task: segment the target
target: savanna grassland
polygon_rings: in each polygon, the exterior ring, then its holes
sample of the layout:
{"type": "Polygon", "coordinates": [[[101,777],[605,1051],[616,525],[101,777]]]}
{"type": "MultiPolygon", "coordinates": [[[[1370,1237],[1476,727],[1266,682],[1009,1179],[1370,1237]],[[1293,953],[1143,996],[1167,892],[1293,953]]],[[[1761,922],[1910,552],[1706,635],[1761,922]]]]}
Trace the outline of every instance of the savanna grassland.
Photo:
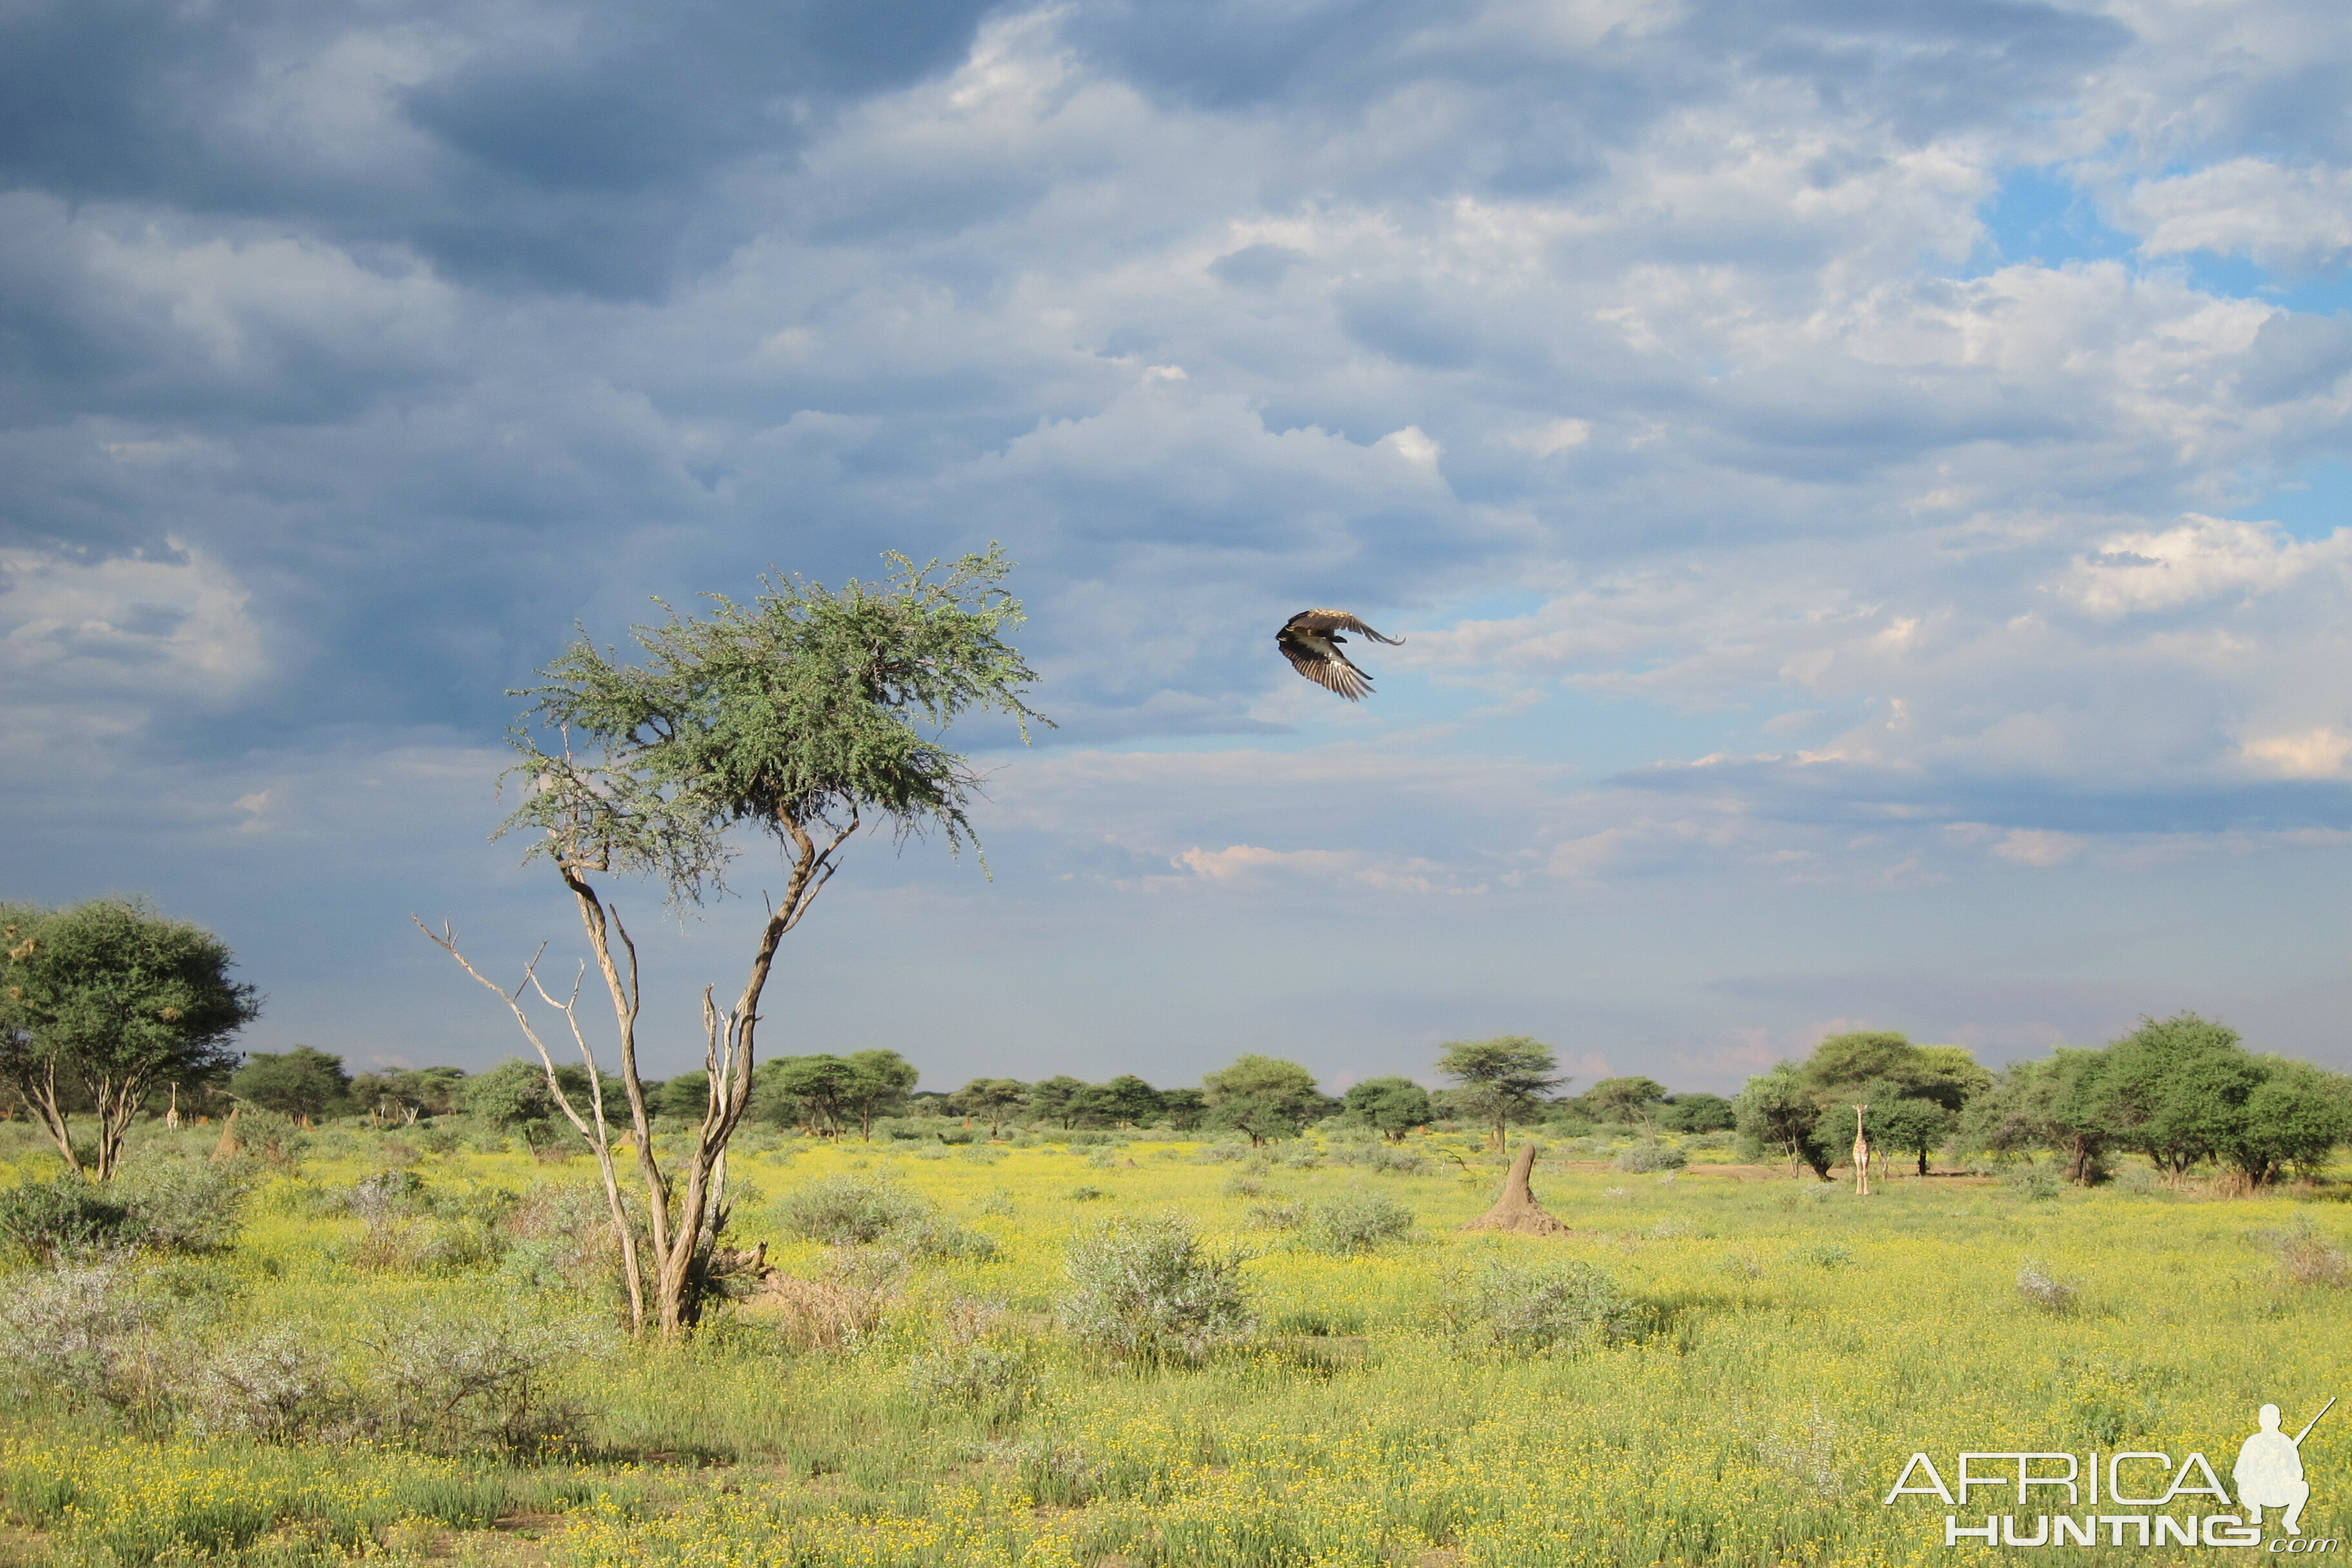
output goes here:
{"type": "MultiPolygon", "coordinates": [[[[732,1160],[737,1242],[763,1242],[776,1277],[712,1312],[686,1345],[630,1344],[585,1241],[599,1215],[593,1167],[344,1127],[317,1135],[295,1163],[257,1172],[235,1242],[207,1254],[133,1258],[102,1289],[145,1301],[135,1397],[26,1392],[0,1421],[11,1558],[100,1565],[440,1558],[494,1564],[1210,1565],[1967,1563],[1996,1552],[1943,1544],[1940,1502],[1880,1502],[1914,1450],[2201,1450],[2223,1474],[2265,1400],[2299,1423],[2352,1381],[2352,1293],[2341,1282],[2352,1213],[2327,1187],[2250,1199],[2160,1190],[2144,1177],[2086,1192],[2042,1179],[1890,1178],[1870,1196],[1748,1166],[1625,1173],[1588,1143],[1556,1150],[1536,1167],[1537,1194],[1572,1233],[1547,1238],[1461,1230],[1494,1199],[1502,1167],[1468,1140],[1415,1137],[1397,1154],[1311,1137],[1259,1150],[1143,1138],[1017,1146],[745,1137],[732,1160]],[[1211,1259],[1234,1253],[1250,1322],[1200,1360],[1120,1361],[1081,1344],[1066,1310],[1070,1249],[1173,1211],[1186,1216],[1211,1259]],[[256,1428],[273,1363],[318,1398],[322,1367],[352,1401],[503,1346],[532,1363],[510,1441],[432,1426],[256,1428]],[[1563,1264],[1609,1307],[1550,1342],[1495,1331],[1509,1288],[1563,1264]],[[889,1195],[879,1233],[830,1246],[792,1231],[795,1194],[875,1192],[889,1195]],[[243,1378],[244,1425],[203,1416],[225,1364],[243,1378]],[[1396,1213],[1412,1220],[1332,1230],[1331,1215],[1396,1213]]],[[[2306,1441],[2308,1538],[2352,1537],[2352,1415],[2340,1407],[2306,1441]]],[[[2054,1561],[2168,1561],[2163,1548],[2043,1548],[2054,1561]]],[[[49,1173],[26,1142],[6,1180],[49,1173]]],[[[5,1284],[20,1296],[42,1271],[21,1258],[5,1284]]]]}

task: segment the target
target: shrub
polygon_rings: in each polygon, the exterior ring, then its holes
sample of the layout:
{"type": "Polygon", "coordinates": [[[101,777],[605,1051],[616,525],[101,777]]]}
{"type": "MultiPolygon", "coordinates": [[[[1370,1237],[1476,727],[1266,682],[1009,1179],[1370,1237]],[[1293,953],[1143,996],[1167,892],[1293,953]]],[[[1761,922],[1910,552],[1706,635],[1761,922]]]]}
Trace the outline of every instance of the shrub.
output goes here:
{"type": "Polygon", "coordinates": [[[991,1342],[987,1337],[1003,1314],[994,1303],[958,1302],[949,1311],[947,1341],[941,1347],[911,1359],[907,1371],[908,1392],[919,1405],[962,1406],[979,1415],[992,1429],[1008,1426],[1020,1416],[1038,1387],[1036,1359],[1031,1345],[991,1342]]]}
{"type": "Polygon", "coordinates": [[[1071,1289],[1058,1304],[1058,1318],[1065,1331],[1083,1347],[1115,1359],[1142,1363],[1198,1364],[1221,1349],[1244,1340],[1255,1328],[1255,1317],[1245,1298],[1239,1255],[1217,1255],[1204,1247],[1182,1216],[1172,1213],[1154,1219],[1113,1219],[1073,1242],[1065,1266],[1071,1289]]]}
{"type": "Polygon", "coordinates": [[[1257,1176],[1245,1173],[1237,1173],[1225,1181],[1222,1187],[1225,1195],[1238,1197],[1257,1197],[1263,1195],[1266,1190],[1265,1183],[1257,1176]]]}
{"type": "Polygon", "coordinates": [[[237,1436],[275,1442],[334,1436],[349,1424],[353,1413],[351,1397],[333,1374],[331,1358],[299,1330],[282,1325],[217,1351],[200,1366],[193,1382],[189,1417],[191,1426],[199,1436],[237,1436]]]}
{"type": "Polygon", "coordinates": [[[2111,1184],[2116,1190],[2137,1195],[2150,1194],[2161,1191],[2161,1183],[2157,1173],[2152,1168],[2145,1166],[2130,1166],[2116,1173],[2111,1184]]]}
{"type": "Polygon", "coordinates": [[[1250,1224],[1257,1228],[1287,1230],[1299,1228],[1307,1220],[1306,1209],[1297,1201],[1276,1196],[1265,1202],[1252,1205],[1248,1211],[1250,1224]]]}
{"type": "Polygon", "coordinates": [[[128,1167],[117,1184],[128,1205],[140,1246],[154,1250],[194,1254],[225,1249],[236,1240],[251,1185],[251,1168],[241,1162],[219,1165],[191,1158],[138,1162],[128,1167]]]}
{"type": "Polygon", "coordinates": [[[929,1205],[919,1197],[886,1182],[846,1173],[818,1178],[777,1205],[778,1224],[788,1234],[834,1246],[876,1243],[902,1226],[917,1226],[929,1216],[929,1205]]]}
{"type": "Polygon", "coordinates": [[[2258,1237],[2270,1251],[2286,1278],[2294,1285],[2339,1289],[2352,1282],[2352,1264],[2347,1263],[2347,1255],[2316,1231],[2307,1215],[2297,1215],[2294,1226],[2258,1237]]]}
{"type": "Polygon", "coordinates": [[[128,1245],[135,1233],[129,1206],[119,1193],[69,1173],[47,1182],[26,1181],[0,1191],[0,1238],[11,1248],[47,1262],[109,1247],[128,1245]]]}
{"type": "Polygon", "coordinates": [[[1680,1149],[1660,1144],[1639,1143],[1617,1152],[1613,1163],[1615,1170],[1630,1173],[1648,1173],[1680,1170],[1688,1164],[1687,1156],[1680,1149]]]}
{"type": "Polygon", "coordinates": [[[1644,1313],[1606,1271],[1582,1262],[1517,1264],[1488,1258],[1455,1281],[1440,1310],[1441,1319],[1459,1349],[1511,1355],[1571,1353],[1638,1337],[1644,1313]]]}
{"type": "Polygon", "coordinates": [[[531,1447],[572,1423],[578,1415],[558,1394],[562,1364],[584,1347],[582,1331],[510,1316],[436,1314],[381,1327],[368,1342],[376,1361],[373,1421],[388,1437],[445,1451],[531,1447]]]}
{"type": "Polygon", "coordinates": [[[521,1195],[504,1218],[503,1269],[508,1277],[532,1291],[560,1290],[580,1293],[616,1293],[624,1278],[619,1248],[612,1230],[608,1201],[600,1187],[584,1184],[548,1183],[536,1185],[521,1195]]]}
{"type": "Polygon", "coordinates": [[[1415,1217],[1412,1210],[1382,1194],[1360,1190],[1340,1194],[1310,1206],[1303,1227],[1305,1243],[1315,1250],[1339,1256],[1351,1256],[1372,1252],[1388,1244],[1405,1239],[1412,1232],[1415,1217]]]}
{"type": "Polygon", "coordinates": [[[1361,1313],[1348,1311],[1336,1312],[1321,1309],[1308,1309],[1284,1314],[1274,1322],[1273,1329],[1278,1333],[1312,1338],[1361,1335],[1366,1323],[1361,1313]]]}
{"type": "Polygon", "coordinates": [[[2042,1263],[2029,1259],[2021,1268],[2015,1283],[2021,1297],[2027,1304],[2053,1315],[2064,1315],[2074,1308],[2078,1287],[2056,1279],[2042,1263]]]}
{"type": "Polygon", "coordinates": [[[998,1245],[992,1237],[948,1218],[933,1216],[896,1234],[915,1255],[927,1258],[983,1262],[992,1259],[997,1254],[998,1245]]]}
{"type": "Polygon", "coordinates": [[[2060,1196],[2064,1184],[2058,1173],[2048,1167],[2032,1163],[2012,1167],[2002,1174],[2001,1180],[2004,1186],[2027,1201],[2053,1201],[2060,1196]]]}
{"type": "Polygon", "coordinates": [[[1236,1142],[1220,1142],[1202,1146],[1194,1155],[1195,1162],[1202,1163],[1234,1163],[1246,1159],[1251,1152],[1249,1144],[1236,1142]]]}
{"type": "Polygon", "coordinates": [[[1110,1132],[1088,1130],[1080,1130],[1068,1132],[1066,1139],[1067,1145],[1074,1149],[1082,1147],[1104,1145],[1119,1142],[1110,1132]]]}
{"type": "Polygon", "coordinates": [[[1071,1201],[1088,1202],[1107,1198],[1111,1195],[1107,1190],[1089,1184],[1082,1184],[1072,1189],[1067,1195],[1071,1201]]]}
{"type": "Polygon", "coordinates": [[[1855,1259],[1852,1249],[1841,1243],[1818,1243],[1796,1248],[1790,1255],[1790,1260],[1825,1269],[1832,1269],[1850,1266],[1855,1259]]]}
{"type": "Polygon", "coordinates": [[[0,1300],[0,1363],[31,1389],[57,1394],[77,1403],[100,1403],[121,1410],[152,1402],[158,1384],[154,1358],[157,1313],[153,1303],[140,1294],[126,1265],[114,1258],[84,1265],[70,1264],[13,1279],[0,1300]]]}

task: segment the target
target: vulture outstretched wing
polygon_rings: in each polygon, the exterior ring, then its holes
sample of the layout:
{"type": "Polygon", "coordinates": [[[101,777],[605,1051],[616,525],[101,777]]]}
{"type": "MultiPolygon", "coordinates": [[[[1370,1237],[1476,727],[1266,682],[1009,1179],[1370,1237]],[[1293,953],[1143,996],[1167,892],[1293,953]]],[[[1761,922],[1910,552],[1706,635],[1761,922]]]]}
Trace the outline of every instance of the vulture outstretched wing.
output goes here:
{"type": "Polygon", "coordinates": [[[1298,672],[1350,701],[1360,700],[1373,691],[1369,677],[1348,658],[1339,646],[1346,640],[1341,632],[1354,632],[1392,647],[1404,639],[1385,637],[1350,613],[1329,609],[1310,609],[1292,616],[1277,634],[1277,647],[1298,672]]]}

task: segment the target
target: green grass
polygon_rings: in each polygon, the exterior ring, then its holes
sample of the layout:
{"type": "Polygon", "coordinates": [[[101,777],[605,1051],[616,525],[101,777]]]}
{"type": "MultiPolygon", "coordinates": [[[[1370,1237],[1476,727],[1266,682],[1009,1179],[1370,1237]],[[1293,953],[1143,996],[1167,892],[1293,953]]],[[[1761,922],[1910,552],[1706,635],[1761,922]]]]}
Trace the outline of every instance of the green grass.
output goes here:
{"type": "MultiPolygon", "coordinates": [[[[179,1354],[273,1323],[299,1323],[346,1356],[389,1315],[432,1307],[598,1315],[567,1388],[583,1417],[549,1452],[508,1458],[136,1438],[99,1415],[34,1404],[0,1417],[6,1507],[37,1552],[89,1563],[509,1552],[519,1523],[539,1535],[528,1552],[561,1563],[1163,1564],[1175,1568],[1378,1563],[1952,1563],[1985,1552],[1942,1547],[1940,1503],[1879,1501],[1912,1451],[2139,1449],[2204,1452],[2224,1476],[2262,1402],[2284,1405],[2293,1426],[2351,1383],[2352,1290],[2294,1281],[2264,1237],[2303,1221],[2339,1250],[2352,1235],[2352,1205],[2277,1194],[2246,1201],[2109,1189],[2039,1200],[1999,1184],[1895,1178],[1867,1200],[1805,1180],[1631,1176],[1591,1158],[1538,1168],[1538,1194],[1574,1234],[1542,1239],[1459,1231],[1492,1199],[1496,1164],[1462,1143],[1420,1175],[1275,1162],[1202,1162],[1190,1145],[988,1148],[772,1143],[738,1157],[739,1226],[788,1274],[823,1274],[827,1249],[783,1232],[777,1202],[823,1175],[885,1176],[998,1244],[992,1258],[918,1258],[872,1328],[841,1351],[798,1350],[764,1309],[727,1310],[685,1347],[626,1344],[604,1300],[537,1296],[498,1263],[416,1273],[363,1269],[352,1260],[362,1226],[330,1200],[383,1161],[381,1135],[336,1129],[259,1191],[236,1251],[191,1265],[234,1303],[189,1329],[179,1354]],[[1113,1215],[1188,1214],[1217,1247],[1240,1247],[1263,1335],[1195,1372],[1109,1368],[1080,1357],[1052,1328],[1065,1246],[1113,1215]],[[1643,1309],[1633,1341],[1521,1361],[1463,1352],[1444,1335],[1442,1309],[1485,1259],[1591,1264],[1643,1309]],[[1039,1384],[1017,1414],[915,1397],[908,1365],[961,1335],[1018,1353],[1039,1384]],[[1269,1200],[1310,1205],[1368,1190],[1412,1210],[1406,1239],[1346,1257],[1250,1223],[1269,1200]],[[2063,1311],[2018,1289],[2027,1259],[2075,1290],[2063,1311]]],[[[459,1151],[414,1161],[441,1214],[594,1174],[589,1163],[459,1151]]],[[[2340,1408],[2307,1442],[2308,1537],[2352,1536],[2352,1419],[2340,1408]]],[[[2149,1559],[2137,1549],[2043,1549],[2057,1563],[2149,1559]]]]}

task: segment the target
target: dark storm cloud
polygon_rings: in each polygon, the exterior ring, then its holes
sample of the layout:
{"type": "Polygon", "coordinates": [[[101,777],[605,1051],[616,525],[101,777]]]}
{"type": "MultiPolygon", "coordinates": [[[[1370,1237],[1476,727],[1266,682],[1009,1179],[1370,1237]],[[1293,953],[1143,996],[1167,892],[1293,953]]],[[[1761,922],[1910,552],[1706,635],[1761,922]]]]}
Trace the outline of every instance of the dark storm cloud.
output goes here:
{"type": "Polygon", "coordinates": [[[162,202],[190,211],[294,221],[342,243],[394,242],[415,248],[450,277],[491,287],[644,298],[664,291],[681,260],[713,260],[758,220],[712,202],[714,177],[746,156],[788,156],[804,143],[807,119],[947,68],[963,58],[986,5],[975,0],[809,0],[761,6],[698,0],[586,6],[425,5],[376,12],[251,0],[215,6],[161,8],[130,0],[32,0],[0,19],[0,178],[79,200],[162,202]]]}

